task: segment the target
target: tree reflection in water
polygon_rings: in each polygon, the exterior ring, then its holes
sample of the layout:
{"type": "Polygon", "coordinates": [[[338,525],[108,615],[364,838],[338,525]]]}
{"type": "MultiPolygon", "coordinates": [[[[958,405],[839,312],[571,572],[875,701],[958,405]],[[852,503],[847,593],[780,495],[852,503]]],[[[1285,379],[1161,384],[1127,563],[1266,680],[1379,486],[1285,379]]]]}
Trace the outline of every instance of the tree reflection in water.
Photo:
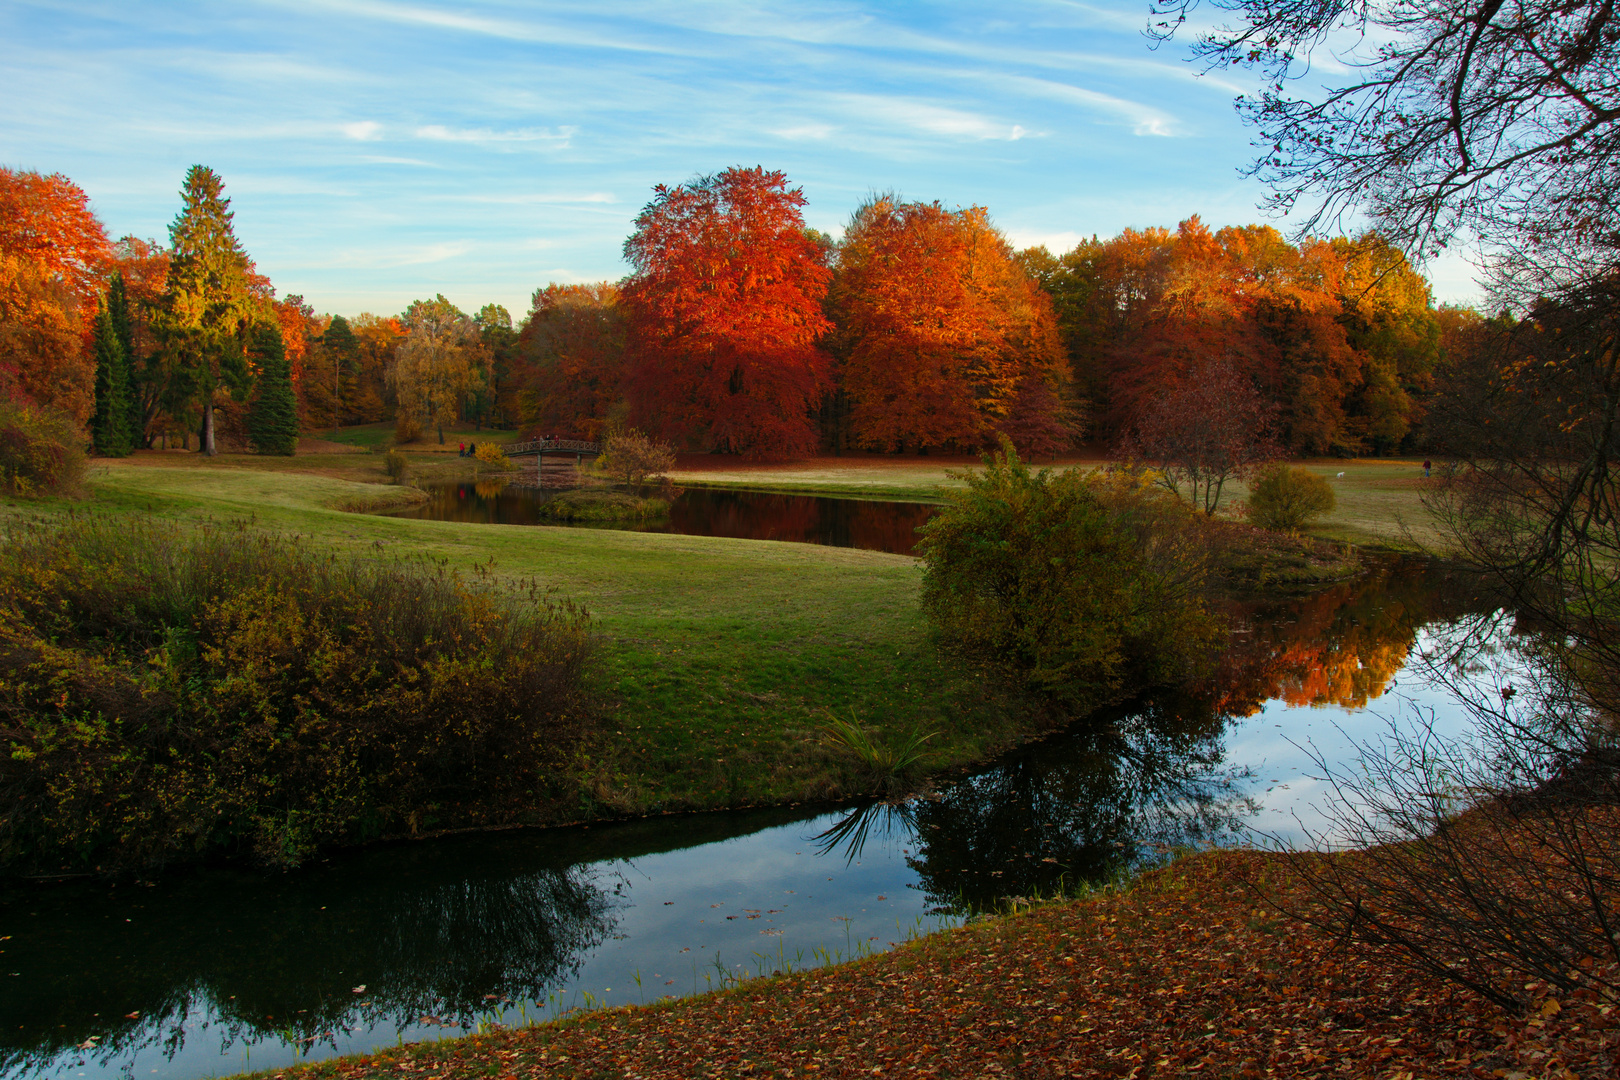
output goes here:
{"type": "Polygon", "coordinates": [[[72,921],[36,921],[31,946],[51,953],[26,987],[10,985],[3,1004],[9,1030],[0,1033],[0,1075],[33,1075],[76,1046],[94,1063],[126,1061],[143,1048],[159,1048],[170,1059],[201,1033],[182,1022],[210,1016],[207,1038],[225,1051],[270,1037],[300,1044],[334,1045],[352,1030],[417,1026],[423,1017],[454,1026],[469,1025],[503,998],[544,1001],[548,990],[572,977],[584,955],[612,933],[615,889],[612,880],[575,866],[551,867],[508,876],[471,867],[429,867],[418,877],[395,858],[385,874],[266,878],[222,873],[200,885],[212,902],[182,895],[169,904],[148,904],[140,886],[117,888],[102,902],[68,904],[72,921]],[[105,928],[139,920],[139,930],[113,939],[105,928]]]}
{"type": "Polygon", "coordinates": [[[856,860],[869,837],[902,829],[910,835],[919,886],[939,911],[959,912],[995,907],[1006,897],[1042,894],[1100,882],[1153,861],[1174,848],[1235,841],[1258,808],[1248,794],[1249,766],[1225,763],[1222,736],[1230,720],[1255,714],[1266,701],[1358,709],[1380,696],[1406,663],[1422,625],[1455,620],[1480,609],[1474,582],[1413,559],[1385,559],[1358,580],[1284,603],[1233,605],[1235,633],[1215,675],[1200,684],[1156,692],[1129,705],[1088,715],[1065,733],[1008,756],[1001,764],[922,798],[861,808],[817,837],[823,848],[856,860]]]}
{"type": "Polygon", "coordinates": [[[1249,774],[1246,767],[1223,765],[1219,734],[1223,718],[1208,711],[1207,702],[1169,693],[1089,720],[1085,727],[1014,754],[995,767],[926,796],[897,804],[874,804],[858,810],[818,837],[825,850],[840,849],[852,860],[880,826],[905,825],[915,845],[908,862],[935,911],[958,913],[995,907],[1004,897],[1046,895],[1084,883],[1100,883],[1171,848],[1230,839],[1254,807],[1240,789],[1249,774]]]}

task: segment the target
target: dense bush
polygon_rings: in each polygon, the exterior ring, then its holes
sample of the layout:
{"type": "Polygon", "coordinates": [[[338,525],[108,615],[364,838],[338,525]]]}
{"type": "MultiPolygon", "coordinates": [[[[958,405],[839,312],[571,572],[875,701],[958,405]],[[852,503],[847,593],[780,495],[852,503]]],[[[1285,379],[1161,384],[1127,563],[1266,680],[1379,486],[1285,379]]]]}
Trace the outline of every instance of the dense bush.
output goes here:
{"type": "Polygon", "coordinates": [[[52,409],[0,401],[0,490],[12,495],[76,494],[82,483],[86,465],[85,438],[70,418],[52,409]]]}
{"type": "Polygon", "coordinates": [[[184,532],[151,520],[120,522],[78,518],[57,527],[32,526],[7,535],[0,566],[0,866],[9,871],[61,868],[138,869],[210,854],[251,854],[267,864],[295,864],[319,846],[432,827],[508,821],[544,801],[583,729],[589,706],[581,682],[589,651],[585,613],[535,596],[531,589],[468,581],[439,565],[324,556],[291,539],[228,526],[184,532]]]}
{"type": "Polygon", "coordinates": [[[396,483],[404,483],[409,473],[409,460],[405,455],[390,449],[384,456],[384,467],[389,477],[396,483]]]}
{"type": "Polygon", "coordinates": [[[1258,474],[1251,486],[1248,504],[1251,521],[1264,528],[1281,532],[1296,532],[1312,519],[1335,509],[1336,499],[1331,484],[1324,478],[1304,468],[1278,463],[1268,467],[1258,474]]]}
{"type": "Polygon", "coordinates": [[[515,467],[514,463],[507,456],[504,449],[499,445],[493,442],[486,441],[478,443],[475,452],[477,460],[487,465],[491,465],[503,470],[508,470],[515,467]]]}
{"type": "Polygon", "coordinates": [[[947,494],[948,505],[923,528],[918,552],[925,562],[923,607],[948,646],[986,657],[1034,687],[1078,707],[1094,707],[1127,691],[1180,676],[1203,658],[1217,631],[1200,595],[1207,560],[1197,519],[1179,500],[1135,478],[1044,470],[1034,475],[1006,443],[1001,453],[986,458],[985,471],[960,474],[968,488],[947,494]]]}

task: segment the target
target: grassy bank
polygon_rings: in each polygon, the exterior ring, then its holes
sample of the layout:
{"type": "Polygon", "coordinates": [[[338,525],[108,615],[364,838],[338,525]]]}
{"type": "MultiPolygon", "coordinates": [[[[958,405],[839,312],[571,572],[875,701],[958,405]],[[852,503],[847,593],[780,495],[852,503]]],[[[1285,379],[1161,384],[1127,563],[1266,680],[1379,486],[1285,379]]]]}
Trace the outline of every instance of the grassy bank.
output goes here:
{"type": "MultiPolygon", "coordinates": [[[[939,488],[962,486],[947,474],[979,465],[977,457],[912,457],[861,454],[819,458],[784,465],[740,463],[713,455],[682,455],[672,478],[683,485],[747,488],[791,493],[928,502],[937,501],[939,488]]],[[[1420,502],[1423,486],[1421,462],[1401,459],[1319,460],[1298,463],[1332,482],[1338,507],[1311,528],[1313,537],[1386,550],[1412,550],[1441,543],[1420,502]]],[[[1069,457],[1033,463],[1038,468],[1097,468],[1104,463],[1097,457],[1069,457]]],[[[1228,486],[1227,505],[1247,498],[1247,487],[1240,482],[1228,486]]]]}
{"type": "MultiPolygon", "coordinates": [[[[1061,717],[936,654],[918,605],[920,566],[909,557],[810,545],[602,530],[489,526],[355,514],[421,497],[411,488],[386,484],[381,454],[334,452],[275,458],[148,453],[92,466],[90,503],[11,501],[0,513],[35,517],[91,508],[113,514],[152,513],[182,521],[252,518],[262,528],[297,533],[334,548],[441,559],[457,568],[492,565],[498,575],[529,577],[588,608],[602,637],[596,689],[607,705],[599,737],[577,761],[579,800],[536,816],[547,821],[846,797],[870,789],[873,779],[854,755],[828,746],[821,729],[836,715],[868,728],[879,743],[898,744],[913,732],[935,732],[923,764],[934,771],[966,766],[1043,732],[1061,717]]],[[[932,484],[968,461],[857,462],[830,480],[819,465],[748,469],[746,477],[705,471],[706,479],[760,486],[773,475],[783,484],[848,483],[870,495],[897,496],[932,484]]],[[[1417,513],[1416,489],[1388,486],[1402,467],[1379,464],[1345,480],[1338,527],[1347,538],[1392,520],[1388,500],[1417,513]]],[[[1317,584],[1345,572],[1329,549],[1267,553],[1247,582],[1263,589],[1317,584]]],[[[459,478],[473,464],[452,454],[408,453],[414,474],[425,480],[459,478]]]]}
{"type": "MultiPolygon", "coordinates": [[[[89,508],[114,514],[149,512],[179,520],[251,518],[263,528],[295,532],[332,547],[443,559],[461,569],[492,562],[498,574],[530,577],[588,607],[603,637],[598,689],[608,705],[602,737],[580,763],[579,804],[555,809],[550,819],[814,800],[863,791],[868,784],[857,761],[825,747],[818,730],[833,713],[874,728],[882,740],[918,729],[940,732],[929,745],[933,769],[967,765],[1037,733],[1048,719],[1038,707],[985,690],[983,680],[936,656],[917,606],[919,564],[907,557],[820,546],[600,530],[483,526],[343,513],[342,507],[387,494],[390,487],[344,478],[382,467],[371,454],[277,460],[140,455],[126,461],[97,464],[89,508]],[[307,474],[284,468],[289,461],[313,467],[307,474]]],[[[3,513],[30,516],[84,510],[85,503],[12,501],[3,513]]]]}
{"type": "Polygon", "coordinates": [[[1385,958],[1284,919],[1262,898],[1300,901],[1297,888],[1273,859],[1252,852],[1193,856],[1142,877],[1128,890],[986,920],[926,937],[858,963],[745,983],[734,989],[686,1000],[590,1013],[563,1022],[395,1049],[263,1074],[292,1080],[494,1076],[689,1078],[703,1076],[1212,1076],[1565,1077],[1613,1075],[1620,1049],[1620,1015],[1612,1003],[1578,993],[1558,1000],[1543,986],[1526,988],[1534,1004],[1526,1017],[1509,1016],[1430,978],[1393,971],[1385,958]]]}

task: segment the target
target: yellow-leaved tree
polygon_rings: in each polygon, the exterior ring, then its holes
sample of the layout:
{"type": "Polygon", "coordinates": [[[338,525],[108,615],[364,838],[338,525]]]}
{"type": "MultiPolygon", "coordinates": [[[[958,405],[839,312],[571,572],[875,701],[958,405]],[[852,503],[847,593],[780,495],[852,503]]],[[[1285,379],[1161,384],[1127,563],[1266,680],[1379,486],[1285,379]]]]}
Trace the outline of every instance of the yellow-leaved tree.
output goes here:
{"type": "Polygon", "coordinates": [[[444,443],[443,427],[447,413],[453,421],[460,401],[467,395],[489,385],[488,360],[476,323],[441,294],[430,300],[414,301],[400,319],[408,334],[399,342],[387,371],[387,381],[396,391],[400,415],[436,429],[439,443],[444,443]]]}

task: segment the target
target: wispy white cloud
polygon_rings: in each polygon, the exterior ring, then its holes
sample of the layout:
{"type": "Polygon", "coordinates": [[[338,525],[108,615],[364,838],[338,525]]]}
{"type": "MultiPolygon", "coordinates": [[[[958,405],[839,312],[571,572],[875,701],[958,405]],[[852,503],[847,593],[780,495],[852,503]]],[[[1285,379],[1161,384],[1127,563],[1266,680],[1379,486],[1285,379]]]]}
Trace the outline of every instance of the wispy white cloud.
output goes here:
{"type": "Polygon", "coordinates": [[[829,123],[819,122],[807,122],[786,127],[770,129],[768,133],[787,140],[824,140],[832,136],[838,129],[829,123]]]}
{"type": "Polygon", "coordinates": [[[335,252],[327,265],[349,269],[382,269],[437,264],[460,258],[474,251],[474,244],[468,241],[447,241],[418,246],[396,248],[391,250],[361,249],[335,252]]]}
{"type": "Polygon", "coordinates": [[[909,129],[966,141],[1002,140],[1016,141],[1032,134],[1021,125],[998,120],[961,109],[898,97],[885,97],[867,94],[835,95],[843,101],[850,113],[864,117],[871,123],[909,129]]]}
{"type": "Polygon", "coordinates": [[[474,193],[463,196],[459,199],[469,203],[519,206],[526,205],[556,205],[575,206],[616,205],[619,201],[618,196],[608,192],[563,193],[545,192],[518,192],[514,193],[474,193]]]}
{"type": "Polygon", "coordinates": [[[361,121],[342,125],[341,130],[349,138],[362,141],[373,141],[381,138],[382,126],[374,121],[361,121]]]}
{"type": "Polygon", "coordinates": [[[1157,107],[1068,83],[1017,75],[989,77],[1030,96],[1042,97],[1076,105],[1088,111],[1117,119],[1131,126],[1134,135],[1167,136],[1176,134],[1178,127],[1176,119],[1157,107]]]}
{"type": "Polygon", "coordinates": [[[441,125],[427,125],[416,129],[415,134],[418,138],[437,141],[472,143],[477,144],[542,144],[549,147],[566,148],[575,130],[571,127],[564,127],[555,132],[548,129],[536,128],[501,131],[488,128],[456,129],[441,125]]]}
{"type": "Polygon", "coordinates": [[[580,25],[557,21],[544,22],[479,15],[416,4],[386,2],[382,0],[321,0],[320,4],[294,3],[297,7],[347,15],[403,25],[450,31],[516,42],[589,47],[617,51],[658,53],[670,51],[657,43],[631,40],[621,34],[599,33],[580,25]]]}

